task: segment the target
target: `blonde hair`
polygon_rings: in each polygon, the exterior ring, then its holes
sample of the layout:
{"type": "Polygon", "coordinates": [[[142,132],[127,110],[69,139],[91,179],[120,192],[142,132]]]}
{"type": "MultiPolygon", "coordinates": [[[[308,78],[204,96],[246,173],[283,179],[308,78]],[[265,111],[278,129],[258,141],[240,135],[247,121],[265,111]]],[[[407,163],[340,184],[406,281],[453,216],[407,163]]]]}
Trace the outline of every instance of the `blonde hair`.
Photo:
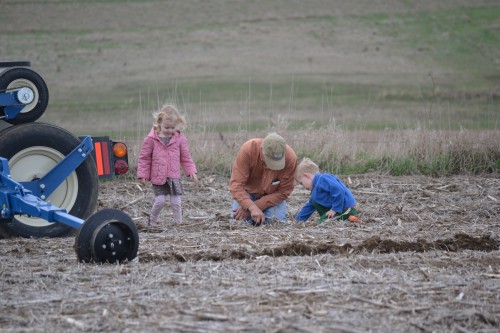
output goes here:
{"type": "Polygon", "coordinates": [[[176,126],[175,127],[178,131],[184,130],[187,125],[187,121],[181,114],[175,105],[171,104],[164,104],[159,111],[153,114],[153,116],[155,119],[154,127],[157,132],[160,130],[160,125],[164,120],[168,120],[174,122],[176,126]]]}
{"type": "Polygon", "coordinates": [[[315,174],[319,172],[319,166],[310,159],[306,157],[302,159],[302,160],[298,165],[296,169],[295,178],[297,180],[303,175],[306,173],[315,174]]]}

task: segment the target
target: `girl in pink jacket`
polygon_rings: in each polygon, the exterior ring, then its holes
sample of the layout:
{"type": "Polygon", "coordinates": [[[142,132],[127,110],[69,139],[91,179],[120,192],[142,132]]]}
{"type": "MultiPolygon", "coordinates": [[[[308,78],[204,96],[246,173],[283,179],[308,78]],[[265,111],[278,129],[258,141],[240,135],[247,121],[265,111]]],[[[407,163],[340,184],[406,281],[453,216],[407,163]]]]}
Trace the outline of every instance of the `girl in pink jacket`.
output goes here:
{"type": "Polygon", "coordinates": [[[187,123],[180,113],[174,105],[167,104],[162,107],[158,113],[154,114],[155,119],[155,123],[149,134],[145,137],[138,160],[137,176],[143,185],[149,180],[152,184],[155,198],[148,221],[148,225],[157,223],[161,211],[165,205],[167,196],[170,196],[170,201],[172,209],[174,222],[178,224],[182,223],[182,214],[181,197],[183,190],[180,179],[181,175],[180,166],[186,174],[193,182],[198,183],[197,170],[194,162],[191,156],[187,139],[180,131],[187,123]]]}

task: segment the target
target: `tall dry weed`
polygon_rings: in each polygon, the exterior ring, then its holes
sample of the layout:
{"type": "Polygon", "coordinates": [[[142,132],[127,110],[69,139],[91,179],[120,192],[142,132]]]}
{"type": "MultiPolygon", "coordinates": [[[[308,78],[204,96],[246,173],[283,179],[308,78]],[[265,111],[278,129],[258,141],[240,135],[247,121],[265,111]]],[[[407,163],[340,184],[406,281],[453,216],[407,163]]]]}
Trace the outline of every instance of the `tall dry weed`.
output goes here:
{"type": "MultiPolygon", "coordinates": [[[[498,173],[500,169],[500,133],[496,131],[474,131],[470,130],[450,131],[422,130],[352,131],[332,126],[322,129],[278,131],[296,152],[299,159],[306,157],[313,159],[320,167],[322,171],[338,174],[376,172],[398,175],[409,174],[423,174],[435,176],[469,173],[498,173]]],[[[271,129],[267,131],[212,132],[208,131],[188,131],[186,135],[189,141],[192,154],[200,172],[229,176],[232,164],[240,145],[250,138],[265,136],[271,129]]],[[[129,146],[129,160],[131,167],[131,173],[135,172],[138,152],[142,143],[142,138],[130,138],[125,140],[129,146]]]]}

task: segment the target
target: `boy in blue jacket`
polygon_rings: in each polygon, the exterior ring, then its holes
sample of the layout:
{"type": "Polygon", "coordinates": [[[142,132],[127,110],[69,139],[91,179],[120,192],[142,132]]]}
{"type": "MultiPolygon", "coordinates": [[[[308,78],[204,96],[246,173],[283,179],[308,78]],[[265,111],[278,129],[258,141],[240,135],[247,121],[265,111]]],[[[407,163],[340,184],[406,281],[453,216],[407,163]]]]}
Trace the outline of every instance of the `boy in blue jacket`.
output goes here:
{"type": "Polygon", "coordinates": [[[357,214],[356,207],[356,201],[350,190],[335,176],[330,174],[323,174],[319,172],[319,167],[312,161],[308,158],[304,158],[297,167],[295,177],[296,181],[307,189],[311,191],[311,196],[309,200],[295,217],[297,221],[305,222],[316,210],[320,216],[318,224],[323,222],[328,218],[334,218],[337,220],[348,220],[352,222],[361,222],[355,215],[357,214]]]}

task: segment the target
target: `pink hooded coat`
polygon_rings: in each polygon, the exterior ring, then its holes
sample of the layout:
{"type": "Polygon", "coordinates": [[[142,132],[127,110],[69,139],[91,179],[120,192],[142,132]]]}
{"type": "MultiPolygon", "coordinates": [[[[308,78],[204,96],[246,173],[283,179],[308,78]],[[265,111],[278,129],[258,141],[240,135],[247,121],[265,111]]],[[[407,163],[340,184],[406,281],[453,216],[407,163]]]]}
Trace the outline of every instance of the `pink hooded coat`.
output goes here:
{"type": "Polygon", "coordinates": [[[166,145],[162,142],[153,128],[144,140],[138,160],[137,177],[146,179],[155,185],[164,185],[168,177],[169,178],[181,179],[180,167],[182,167],[187,176],[198,172],[190,152],[188,142],[186,137],[178,131],[172,136],[168,145],[166,145]]]}

